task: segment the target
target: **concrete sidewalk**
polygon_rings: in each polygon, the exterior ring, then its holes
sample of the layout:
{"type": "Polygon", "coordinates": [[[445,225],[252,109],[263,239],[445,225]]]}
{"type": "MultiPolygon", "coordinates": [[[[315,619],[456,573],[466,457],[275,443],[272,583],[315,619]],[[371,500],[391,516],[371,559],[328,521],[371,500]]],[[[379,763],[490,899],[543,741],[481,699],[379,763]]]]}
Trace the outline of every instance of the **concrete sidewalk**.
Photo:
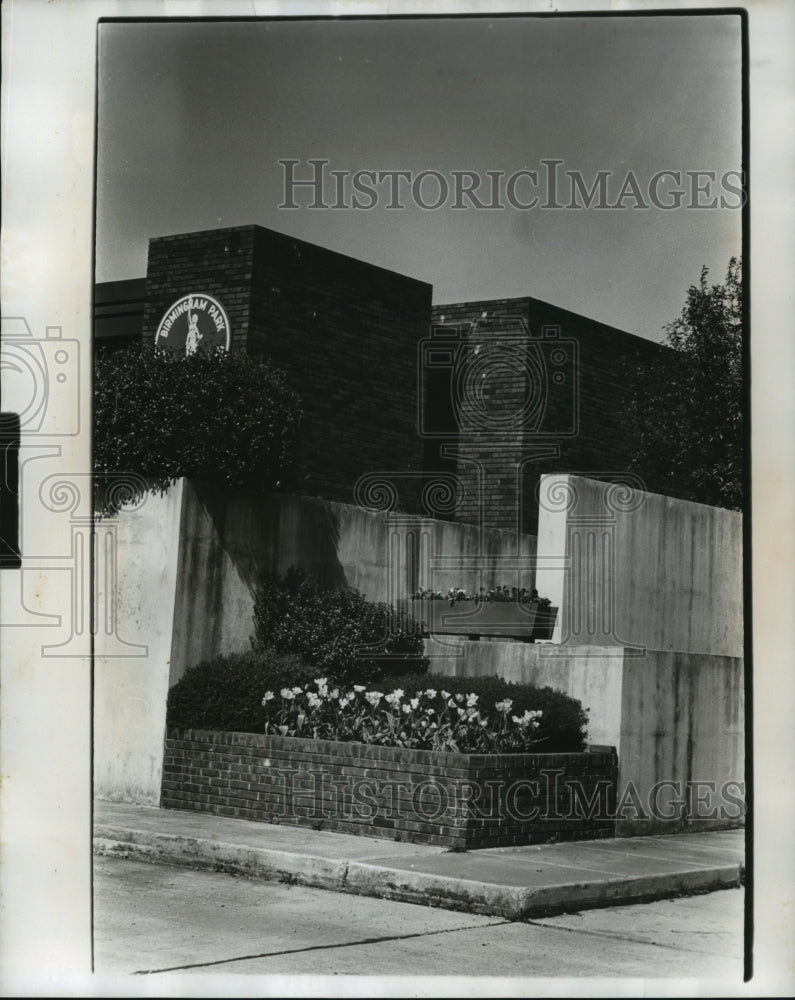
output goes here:
{"type": "Polygon", "coordinates": [[[232,872],[265,879],[519,920],[562,912],[666,898],[737,886],[744,880],[744,830],[590,841],[457,852],[435,847],[215,816],[209,813],[160,809],[97,801],[94,816],[94,853],[232,872]]]}

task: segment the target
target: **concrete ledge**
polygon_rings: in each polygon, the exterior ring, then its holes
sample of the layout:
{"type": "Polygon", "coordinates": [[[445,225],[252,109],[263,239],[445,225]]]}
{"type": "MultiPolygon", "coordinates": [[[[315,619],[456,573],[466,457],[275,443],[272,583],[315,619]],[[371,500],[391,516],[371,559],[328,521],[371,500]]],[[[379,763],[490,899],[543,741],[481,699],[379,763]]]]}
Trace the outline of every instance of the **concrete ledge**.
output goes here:
{"type": "Polygon", "coordinates": [[[346,861],[226,843],[133,831],[101,831],[94,839],[94,852],[101,856],[127,857],[143,860],[222,871],[275,881],[288,881],[293,883],[339,891],[344,891],[348,865],[346,861]]]}
{"type": "MultiPolygon", "coordinates": [[[[468,852],[440,852],[418,845],[416,852],[405,848],[389,857],[368,857],[362,860],[344,856],[349,837],[321,831],[312,833],[314,853],[305,841],[300,852],[208,837],[184,836],[177,831],[181,816],[195,821],[195,816],[168,810],[149,810],[144,822],[135,823],[136,811],[131,808],[130,825],[96,823],[94,846],[95,854],[230,872],[256,878],[518,920],[568,911],[641,902],[738,886],[743,883],[742,834],[729,832],[590,842],[585,855],[580,843],[468,852]],[[155,824],[172,829],[153,829],[155,824]]],[[[261,841],[268,831],[268,824],[235,821],[243,835],[251,827],[251,841],[261,841]]],[[[215,816],[204,820],[211,832],[215,816]]]]}

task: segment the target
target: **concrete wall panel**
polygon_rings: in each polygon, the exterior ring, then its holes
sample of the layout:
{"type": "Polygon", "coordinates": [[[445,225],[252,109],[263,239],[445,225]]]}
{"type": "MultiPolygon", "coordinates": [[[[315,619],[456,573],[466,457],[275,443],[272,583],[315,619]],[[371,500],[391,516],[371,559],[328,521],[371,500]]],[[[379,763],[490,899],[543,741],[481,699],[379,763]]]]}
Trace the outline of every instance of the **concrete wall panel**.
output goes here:
{"type": "Polygon", "coordinates": [[[589,712],[588,742],[616,746],[619,756],[619,802],[624,795],[624,808],[617,824],[617,835],[625,836],[734,827],[743,823],[743,810],[735,800],[744,796],[744,711],[743,662],[738,658],[649,650],[644,657],[633,657],[618,647],[559,647],[560,653],[552,653],[553,647],[487,639],[476,642],[450,637],[427,642],[427,650],[433,658],[431,670],[463,676],[499,676],[510,681],[553,687],[578,699],[589,712]]]}
{"type": "Polygon", "coordinates": [[[554,640],[575,644],[638,645],[650,649],[693,652],[738,657],[743,655],[742,572],[742,517],[736,512],[629,489],[619,492],[610,484],[573,476],[544,476],[541,486],[537,588],[562,608],[554,640]],[[562,569],[564,559],[571,561],[568,569],[562,569]]]}
{"type": "Polygon", "coordinates": [[[103,634],[97,635],[94,683],[94,791],[101,798],[152,805],[159,804],[166,705],[177,577],[179,531],[184,493],[180,482],[163,497],[147,496],[139,510],[116,517],[118,567],[116,611],[120,625],[119,633],[127,642],[145,644],[144,655],[108,656],[114,650],[103,644],[103,634]]]}
{"type": "Polygon", "coordinates": [[[738,658],[650,650],[644,659],[626,658],[622,694],[622,750],[620,756],[620,790],[632,782],[647,815],[638,815],[630,806],[616,828],[620,836],[668,831],[672,828],[696,830],[737,826],[743,819],[729,797],[738,794],[744,779],[744,710],[743,661],[738,658]],[[680,808],[674,799],[682,798],[690,804],[680,808]],[[659,785],[663,782],[674,782],[676,787],[659,785]],[[702,796],[702,805],[692,797],[702,796]]]}
{"type": "MultiPolygon", "coordinates": [[[[476,587],[515,582],[508,570],[534,551],[534,538],[410,516],[398,516],[321,500],[225,491],[183,481],[162,498],[149,497],[139,511],[122,512],[116,520],[120,568],[118,610],[122,637],[147,644],[147,657],[97,658],[95,693],[95,788],[101,797],[155,804],[159,796],[167,690],[189,666],[215,654],[248,649],[255,589],[261,574],[284,573],[292,564],[314,572],[328,584],[348,583],[375,600],[401,600],[418,585],[476,587]]],[[[738,607],[739,519],[717,510],[660,497],[645,497],[641,509],[615,516],[615,587],[619,602],[618,633],[650,646],[640,658],[604,641],[556,647],[503,640],[474,641],[452,637],[427,641],[434,671],[467,676],[499,675],[509,680],[551,686],[578,698],[590,712],[589,742],[618,748],[621,787],[632,785],[644,806],[659,781],[714,782],[717,788],[743,779],[743,687],[741,658],[692,650],[654,650],[649,644],[660,634],[674,644],[735,644],[742,639],[733,617],[721,606],[738,607]],[[656,573],[666,586],[652,585],[656,573]],[[695,582],[684,594],[689,573],[695,582]]],[[[724,809],[724,816],[668,819],[626,815],[618,831],[623,834],[738,824],[742,817],[720,798],[710,804],[724,809]]],[[[542,519],[542,545],[548,551],[570,532],[571,513],[542,519]]],[[[579,480],[577,497],[591,516],[605,506],[600,484],[579,480]]],[[[563,572],[540,568],[538,588],[554,601],[563,572]]]]}
{"type": "Polygon", "coordinates": [[[261,577],[282,574],[294,566],[315,574],[326,586],[354,586],[370,600],[397,603],[406,600],[419,585],[445,590],[450,586],[487,587],[516,582],[521,553],[521,585],[533,586],[531,564],[536,538],[494,529],[481,532],[475,527],[408,515],[399,515],[310,498],[224,490],[194,481],[183,484],[184,508],[179,528],[179,548],[169,684],[173,685],[186,669],[210,657],[249,649],[255,593],[261,577]]]}
{"type": "Polygon", "coordinates": [[[578,699],[589,712],[588,742],[596,744],[615,746],[621,759],[621,713],[624,654],[622,650],[603,647],[581,647],[557,650],[549,646],[504,640],[482,639],[476,642],[448,635],[444,640],[434,639],[426,640],[426,650],[431,658],[431,671],[459,676],[498,676],[515,683],[530,683],[540,687],[549,686],[578,699]]]}

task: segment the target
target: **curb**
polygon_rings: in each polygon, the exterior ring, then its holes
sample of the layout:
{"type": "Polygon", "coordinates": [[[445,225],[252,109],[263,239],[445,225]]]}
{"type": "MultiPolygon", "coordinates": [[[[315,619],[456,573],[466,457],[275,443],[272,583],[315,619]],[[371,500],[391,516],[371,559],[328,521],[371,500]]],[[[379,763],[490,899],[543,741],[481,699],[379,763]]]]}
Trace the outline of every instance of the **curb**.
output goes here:
{"type": "Polygon", "coordinates": [[[514,886],[401,870],[355,861],[349,861],[176,835],[98,827],[94,839],[94,853],[99,856],[125,858],[226,872],[248,877],[503,918],[516,921],[571,911],[651,901],[742,886],[745,875],[741,864],[719,865],[667,874],[631,876],[539,887],[514,886]]]}

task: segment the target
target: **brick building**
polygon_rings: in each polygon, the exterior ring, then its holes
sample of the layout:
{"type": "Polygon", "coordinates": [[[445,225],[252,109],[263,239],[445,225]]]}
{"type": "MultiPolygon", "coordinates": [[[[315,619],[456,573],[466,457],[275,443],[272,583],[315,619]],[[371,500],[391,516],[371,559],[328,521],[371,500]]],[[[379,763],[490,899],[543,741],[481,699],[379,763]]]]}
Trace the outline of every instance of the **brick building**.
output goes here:
{"type": "MultiPolygon", "coordinates": [[[[442,429],[425,442],[425,466],[430,468],[436,460],[445,463],[444,452],[455,454],[446,460],[464,484],[464,498],[458,517],[475,523],[480,509],[484,525],[534,532],[538,512],[537,483],[543,473],[576,473],[586,477],[614,481],[625,477],[632,456],[625,397],[627,364],[653,357],[665,347],[530,297],[436,305],[433,310],[432,342],[455,344],[454,373],[446,374],[443,362],[425,366],[423,395],[430,418],[442,429]],[[453,449],[445,441],[445,429],[453,427],[456,417],[460,428],[453,449]]],[[[642,482],[654,492],[656,483],[644,478],[642,482]]],[[[635,475],[633,482],[642,488],[641,477],[635,475]]]]}
{"type": "Polygon", "coordinates": [[[623,396],[625,361],[664,350],[659,345],[529,297],[433,306],[431,285],[258,226],[254,225],[151,239],[146,279],[98,284],[95,295],[95,346],[115,348],[141,338],[152,343],[178,301],[214,302],[226,316],[229,348],[268,357],[284,371],[302,399],[304,415],[299,466],[302,492],[347,503],[357,502],[360,479],[394,483],[402,510],[440,514],[423,504],[422,487],[440,476],[459,485],[449,515],[461,521],[536,532],[538,479],[544,472],[572,472],[595,478],[615,479],[625,475],[630,456],[623,396]]]}

